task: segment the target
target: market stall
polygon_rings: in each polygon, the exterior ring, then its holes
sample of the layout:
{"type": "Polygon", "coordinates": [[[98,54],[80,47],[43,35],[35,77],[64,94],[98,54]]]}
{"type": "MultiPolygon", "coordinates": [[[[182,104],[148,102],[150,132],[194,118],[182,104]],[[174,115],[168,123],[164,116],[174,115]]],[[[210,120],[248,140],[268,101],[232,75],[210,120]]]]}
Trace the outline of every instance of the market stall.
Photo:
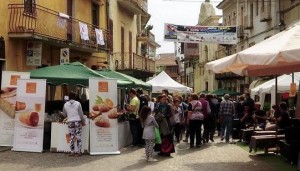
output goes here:
{"type": "Polygon", "coordinates": [[[179,92],[182,93],[191,93],[193,92],[192,88],[185,86],[175,81],[167,74],[163,71],[155,77],[149,81],[147,81],[147,83],[152,85],[152,93],[161,93],[162,91],[162,90],[166,89],[171,93],[179,92]]]}
{"type": "MultiPolygon", "coordinates": [[[[48,91],[52,88],[61,85],[75,86],[82,88],[90,87],[89,84],[89,78],[100,78],[107,79],[111,76],[100,75],[102,74],[90,69],[82,64],[78,62],[68,64],[48,67],[46,67],[31,71],[31,78],[42,78],[47,80],[48,86],[47,96],[52,98],[48,98],[48,102],[46,106],[47,107],[46,111],[51,115],[51,113],[56,111],[52,109],[56,108],[57,110],[61,110],[64,102],[62,99],[67,93],[68,91],[61,92],[61,100],[57,102],[58,101],[53,101],[54,97],[57,92],[54,88],[54,91],[48,91]]],[[[48,126],[49,130],[45,130],[45,140],[48,141],[52,137],[65,137],[65,132],[66,131],[57,131],[51,132],[51,130],[58,130],[57,127],[67,126],[65,125],[52,124],[52,128],[48,126]],[[48,138],[46,137],[48,134],[48,138]]],[[[67,152],[69,151],[68,146],[63,146],[62,143],[66,144],[67,140],[66,138],[62,139],[65,141],[56,138],[51,140],[51,145],[49,145],[53,151],[62,151],[67,152]],[[66,147],[64,150],[58,147],[66,147]]],[[[116,79],[118,90],[115,90],[116,94],[121,89],[129,87],[133,87],[134,85],[133,81],[122,79],[116,79]]],[[[128,122],[124,122],[118,123],[118,128],[128,128],[129,126],[128,122]]],[[[120,148],[129,144],[124,142],[122,139],[119,139],[121,145],[120,148]]],[[[129,129],[123,130],[120,133],[128,135],[129,129]]],[[[86,114],[89,115],[89,108],[88,106],[86,114]]],[[[118,103],[115,102],[117,108],[119,107],[118,103]]],[[[88,97],[93,96],[90,92],[88,97]]],[[[89,98],[87,104],[89,107],[89,98]]],[[[119,93],[115,95],[121,96],[119,93]]],[[[119,137],[123,137],[120,134],[119,137]]],[[[61,120],[59,119],[53,119],[56,120],[61,120]]]]}

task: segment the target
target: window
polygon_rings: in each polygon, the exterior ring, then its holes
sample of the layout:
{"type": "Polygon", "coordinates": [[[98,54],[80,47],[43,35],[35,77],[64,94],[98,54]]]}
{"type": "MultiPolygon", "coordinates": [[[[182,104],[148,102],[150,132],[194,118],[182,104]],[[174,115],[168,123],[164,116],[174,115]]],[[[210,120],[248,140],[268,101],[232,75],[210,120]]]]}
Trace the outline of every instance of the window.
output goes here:
{"type": "Polygon", "coordinates": [[[236,25],[237,24],[236,21],[236,14],[237,13],[233,12],[233,24],[231,25],[236,25]]]}
{"type": "Polygon", "coordinates": [[[35,0],[24,0],[24,13],[30,15],[36,15],[36,4],[35,0]]]}
{"type": "Polygon", "coordinates": [[[258,16],[259,10],[259,0],[256,0],[256,16],[258,16]]]}
{"type": "Polygon", "coordinates": [[[99,27],[99,5],[95,3],[92,3],[92,24],[95,26],[99,27]]]}
{"type": "Polygon", "coordinates": [[[264,12],[265,2],[264,0],[261,0],[261,4],[262,4],[261,8],[261,12],[264,12]]]}
{"type": "Polygon", "coordinates": [[[207,63],[208,61],[208,47],[209,46],[205,45],[204,50],[205,56],[204,54],[205,58],[205,61],[203,62],[207,63]]]}

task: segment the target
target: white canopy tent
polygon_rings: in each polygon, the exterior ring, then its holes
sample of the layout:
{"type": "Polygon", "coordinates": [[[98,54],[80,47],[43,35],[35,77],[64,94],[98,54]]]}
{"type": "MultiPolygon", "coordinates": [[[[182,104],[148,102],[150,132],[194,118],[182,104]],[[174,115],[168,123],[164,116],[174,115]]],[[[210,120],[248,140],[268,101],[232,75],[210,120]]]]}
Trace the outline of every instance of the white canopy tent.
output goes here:
{"type": "Polygon", "coordinates": [[[180,93],[192,93],[192,88],[185,86],[175,81],[168,75],[163,71],[155,77],[146,83],[153,85],[152,86],[152,93],[161,93],[162,91],[162,90],[166,89],[171,93],[179,92],[180,93]]]}
{"type": "MultiPolygon", "coordinates": [[[[260,99],[260,103],[262,104],[262,108],[265,100],[265,94],[271,94],[271,104],[269,105],[273,105],[276,103],[275,100],[275,79],[272,79],[252,89],[251,90],[251,97],[253,98],[256,96],[254,95],[259,95],[260,99]]],[[[290,84],[293,82],[292,78],[293,80],[292,74],[288,74],[290,75],[282,75],[277,78],[278,82],[277,91],[277,93],[280,93],[289,92],[290,88],[290,84]]],[[[296,72],[298,73],[294,73],[294,81],[297,86],[296,85],[297,89],[299,84],[300,78],[300,72],[296,72]]]]}

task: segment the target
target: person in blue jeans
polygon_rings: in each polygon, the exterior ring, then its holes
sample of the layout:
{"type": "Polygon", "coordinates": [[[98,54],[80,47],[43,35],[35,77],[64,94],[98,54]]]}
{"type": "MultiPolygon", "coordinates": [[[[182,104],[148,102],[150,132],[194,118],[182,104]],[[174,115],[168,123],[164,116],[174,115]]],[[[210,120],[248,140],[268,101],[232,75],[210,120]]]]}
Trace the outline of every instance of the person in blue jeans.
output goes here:
{"type": "Polygon", "coordinates": [[[235,107],[233,102],[229,100],[229,97],[231,97],[227,94],[225,94],[224,97],[225,100],[221,102],[220,107],[219,113],[221,125],[221,141],[223,141],[225,136],[226,143],[227,141],[228,143],[231,135],[232,127],[232,122],[233,116],[235,112],[235,107]],[[225,135],[225,131],[226,129],[226,133],[225,135]]]}

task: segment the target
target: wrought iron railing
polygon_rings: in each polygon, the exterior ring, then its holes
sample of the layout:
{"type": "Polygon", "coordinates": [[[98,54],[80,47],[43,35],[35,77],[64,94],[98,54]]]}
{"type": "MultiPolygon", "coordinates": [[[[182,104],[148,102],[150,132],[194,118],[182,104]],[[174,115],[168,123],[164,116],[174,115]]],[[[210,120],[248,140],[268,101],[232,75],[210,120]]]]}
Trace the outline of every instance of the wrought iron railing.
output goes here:
{"type": "Polygon", "coordinates": [[[115,70],[136,70],[145,71],[153,73],[155,72],[155,61],[152,60],[136,54],[134,53],[126,53],[116,52],[118,53],[113,53],[112,56],[114,62],[115,68],[115,70]]]}
{"type": "Polygon", "coordinates": [[[96,50],[101,49],[108,49],[107,42],[109,36],[108,31],[104,29],[100,28],[103,33],[104,45],[98,45],[96,41],[96,37],[95,28],[99,28],[98,27],[80,20],[71,17],[58,12],[39,5],[35,5],[34,9],[34,13],[30,13],[26,12],[26,6],[23,4],[10,4],[8,8],[9,8],[9,33],[19,34],[20,33],[28,33],[45,37],[56,40],[63,41],[67,43],[71,43],[78,46],[82,46],[96,50]],[[79,22],[85,23],[87,25],[88,31],[89,40],[82,40],[80,34],[79,22]]]}

